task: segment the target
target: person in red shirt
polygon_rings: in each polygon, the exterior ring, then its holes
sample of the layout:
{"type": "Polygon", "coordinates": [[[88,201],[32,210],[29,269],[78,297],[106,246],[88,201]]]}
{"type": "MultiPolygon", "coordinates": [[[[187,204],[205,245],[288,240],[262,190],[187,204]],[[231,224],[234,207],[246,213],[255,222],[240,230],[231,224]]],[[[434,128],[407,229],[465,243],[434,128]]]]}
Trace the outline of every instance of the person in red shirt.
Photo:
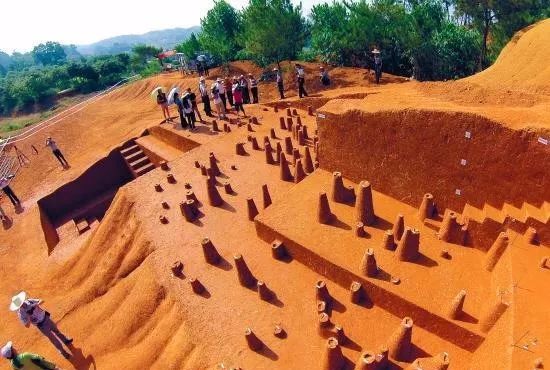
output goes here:
{"type": "Polygon", "coordinates": [[[239,116],[239,111],[243,111],[243,115],[246,119],[246,114],[244,110],[243,103],[243,89],[242,84],[240,84],[238,79],[234,76],[233,83],[232,91],[233,95],[234,105],[236,112],[237,116],[239,116]]]}

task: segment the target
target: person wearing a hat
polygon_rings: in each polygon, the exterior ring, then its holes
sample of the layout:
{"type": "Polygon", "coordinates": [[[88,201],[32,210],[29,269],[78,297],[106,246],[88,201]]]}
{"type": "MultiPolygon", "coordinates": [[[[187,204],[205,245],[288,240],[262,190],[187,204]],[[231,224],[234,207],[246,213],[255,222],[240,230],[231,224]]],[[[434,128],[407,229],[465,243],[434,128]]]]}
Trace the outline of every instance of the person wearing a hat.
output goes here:
{"type": "Polygon", "coordinates": [[[225,85],[222,79],[221,78],[217,78],[216,81],[216,85],[218,89],[224,108],[225,112],[226,111],[228,110],[227,105],[226,92],[225,85]]]}
{"type": "Polygon", "coordinates": [[[381,53],[376,47],[372,52],[372,53],[374,57],[374,68],[376,80],[376,83],[379,85],[382,74],[382,62],[381,53]]]}
{"type": "Polygon", "coordinates": [[[45,146],[49,147],[54,155],[65,169],[69,167],[69,165],[67,161],[58,147],[56,142],[51,138],[53,137],[47,137],[46,141],[45,146]]]}
{"type": "Polygon", "coordinates": [[[211,90],[212,98],[214,102],[218,116],[218,119],[223,120],[227,119],[226,118],[225,113],[225,107],[224,107],[222,99],[221,99],[218,87],[218,83],[216,82],[211,85],[211,90]]]}
{"type": "Polygon", "coordinates": [[[208,89],[206,85],[206,81],[205,77],[201,77],[200,79],[199,86],[199,93],[200,93],[204,108],[205,112],[208,117],[212,117],[212,110],[210,104],[209,93],[208,89]]]}
{"type": "Polygon", "coordinates": [[[41,300],[39,299],[28,298],[26,292],[23,291],[12,297],[10,306],[10,310],[17,313],[22,324],[28,327],[31,323],[37,327],[45,337],[46,336],[61,354],[61,355],[67,359],[71,357],[70,355],[63,346],[63,344],[68,345],[72,344],[73,339],[64,335],[57,327],[57,325],[51,320],[49,312],[43,310],[40,306],[41,300]]]}
{"type": "Polygon", "coordinates": [[[245,75],[241,75],[239,78],[239,82],[242,88],[243,99],[243,103],[246,104],[250,104],[250,94],[248,86],[248,82],[244,76],[245,75]]]}
{"type": "Polygon", "coordinates": [[[274,68],[274,70],[272,71],[276,72],[276,81],[278,90],[280,94],[280,100],[285,99],[284,92],[284,87],[283,78],[281,73],[278,68],[274,68]]]}
{"type": "Polygon", "coordinates": [[[12,369],[17,370],[58,370],[57,365],[46,360],[43,357],[36,354],[26,352],[18,354],[11,341],[8,341],[0,350],[0,355],[4,358],[10,361],[12,369]]]}
{"type": "Polygon", "coordinates": [[[1,178],[0,179],[0,188],[12,203],[15,208],[19,207],[20,205],[20,201],[19,199],[11,188],[9,184],[9,180],[15,176],[13,175],[8,175],[10,176],[5,176],[1,178]]]}
{"type": "Polygon", "coordinates": [[[182,99],[180,98],[178,93],[176,91],[174,94],[174,103],[177,107],[180,118],[181,128],[183,129],[187,127],[187,123],[185,117],[183,103],[182,99]]]}
{"type": "Polygon", "coordinates": [[[252,103],[254,104],[258,104],[259,100],[258,97],[258,83],[257,81],[251,73],[248,74],[250,88],[252,95],[252,103]]]}
{"type": "Polygon", "coordinates": [[[330,78],[328,74],[328,70],[327,72],[324,67],[321,66],[320,69],[320,80],[323,86],[329,86],[330,84],[330,78]]]}
{"type": "Polygon", "coordinates": [[[194,110],[189,92],[186,91],[182,98],[182,103],[183,111],[184,113],[190,128],[190,130],[195,130],[196,116],[195,118],[194,110]]]}
{"type": "Polygon", "coordinates": [[[203,121],[202,117],[198,108],[196,100],[196,94],[193,92],[192,92],[191,88],[187,88],[186,92],[187,92],[190,101],[195,115],[195,112],[201,122],[203,121]]]}
{"type": "Polygon", "coordinates": [[[305,83],[305,71],[302,65],[298,64],[296,64],[296,74],[298,83],[299,97],[301,98],[305,96],[306,97],[308,96],[307,92],[304,87],[305,83]]]}

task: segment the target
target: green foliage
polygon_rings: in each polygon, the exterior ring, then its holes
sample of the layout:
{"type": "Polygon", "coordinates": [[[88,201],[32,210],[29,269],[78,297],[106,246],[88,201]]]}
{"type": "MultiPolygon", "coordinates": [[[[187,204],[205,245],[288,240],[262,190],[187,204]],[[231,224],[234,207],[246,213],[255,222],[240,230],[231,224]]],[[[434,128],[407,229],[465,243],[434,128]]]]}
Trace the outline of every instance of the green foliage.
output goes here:
{"type": "Polygon", "coordinates": [[[350,31],[349,22],[349,11],[343,3],[335,2],[331,4],[327,3],[313,6],[311,13],[311,26],[310,28],[312,49],[321,56],[321,60],[326,63],[342,65],[349,62],[352,48],[348,43],[352,37],[348,36],[350,31]]]}
{"type": "Polygon", "coordinates": [[[302,5],[294,6],[290,0],[250,0],[248,6],[242,12],[242,29],[239,39],[247,54],[251,55],[256,61],[263,65],[273,62],[279,62],[285,59],[295,59],[297,54],[304,46],[307,33],[307,28],[305,20],[302,16],[302,5]]]}
{"type": "Polygon", "coordinates": [[[189,38],[185,41],[177,45],[175,48],[176,51],[182,53],[189,59],[194,59],[201,50],[201,46],[195,34],[193,32],[189,38]]]}
{"type": "Polygon", "coordinates": [[[140,44],[133,47],[132,52],[142,63],[148,62],[147,61],[152,58],[157,58],[157,57],[161,52],[162,54],[162,49],[149,45],[140,44]]]}
{"type": "Polygon", "coordinates": [[[201,19],[201,27],[202,31],[199,37],[200,46],[205,50],[224,63],[226,63],[233,59],[238,50],[238,46],[236,38],[240,31],[240,20],[238,12],[229,4],[224,0],[215,0],[213,8],[209,10],[205,18],[201,19]]]}
{"type": "Polygon", "coordinates": [[[36,63],[39,63],[45,66],[53,65],[57,65],[61,64],[66,61],[67,57],[65,52],[63,48],[60,43],[56,42],[49,41],[44,44],[40,44],[34,47],[31,53],[36,63]]]}

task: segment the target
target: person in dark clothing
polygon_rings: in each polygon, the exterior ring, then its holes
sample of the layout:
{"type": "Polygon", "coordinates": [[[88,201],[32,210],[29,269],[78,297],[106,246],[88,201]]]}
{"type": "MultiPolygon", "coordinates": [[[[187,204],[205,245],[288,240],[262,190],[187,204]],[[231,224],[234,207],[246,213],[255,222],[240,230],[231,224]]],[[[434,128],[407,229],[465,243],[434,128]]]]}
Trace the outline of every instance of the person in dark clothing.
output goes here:
{"type": "Polygon", "coordinates": [[[301,98],[305,96],[306,97],[308,96],[307,92],[304,87],[305,83],[305,72],[304,68],[300,64],[296,64],[296,74],[298,83],[299,97],[301,98]]]}
{"type": "Polygon", "coordinates": [[[176,104],[180,118],[181,125],[182,129],[187,127],[187,124],[185,118],[183,103],[181,98],[180,98],[178,93],[175,93],[174,96],[174,103],[176,104]]]}
{"type": "Polygon", "coordinates": [[[212,111],[210,103],[209,92],[208,88],[206,85],[206,79],[203,77],[200,78],[199,86],[199,90],[204,107],[205,112],[208,117],[212,117],[212,111]]]}
{"type": "Polygon", "coordinates": [[[323,86],[329,86],[330,84],[330,78],[327,71],[323,68],[325,67],[320,67],[320,80],[323,86]]]}
{"type": "Polygon", "coordinates": [[[248,74],[249,80],[250,88],[252,95],[252,103],[254,104],[258,104],[259,101],[258,96],[258,83],[251,73],[248,74]]]}
{"type": "Polygon", "coordinates": [[[159,89],[157,93],[157,104],[161,107],[165,121],[166,122],[171,121],[172,119],[170,115],[169,109],[168,106],[168,101],[166,95],[163,91],[159,89]]]}
{"type": "Polygon", "coordinates": [[[275,73],[276,71],[276,81],[278,90],[280,94],[280,99],[285,99],[284,92],[284,87],[283,78],[281,72],[277,69],[279,68],[275,68],[274,71],[275,73]]]}
{"type": "Polygon", "coordinates": [[[58,160],[64,168],[69,167],[69,165],[67,161],[58,147],[56,142],[50,137],[49,136],[46,140],[46,144],[45,145],[51,149],[54,155],[58,160]]]}
{"type": "Polygon", "coordinates": [[[199,120],[202,122],[203,122],[200,112],[198,109],[197,103],[196,100],[196,94],[191,91],[191,88],[187,88],[187,94],[189,95],[189,99],[191,103],[193,108],[194,114],[198,115],[199,120]]]}
{"type": "Polygon", "coordinates": [[[190,98],[189,94],[186,93],[182,98],[182,102],[183,110],[187,119],[187,121],[191,130],[195,130],[195,124],[196,120],[193,107],[190,98]]]}
{"type": "Polygon", "coordinates": [[[10,176],[0,178],[0,189],[1,189],[16,208],[20,205],[20,201],[9,185],[9,179],[13,178],[15,176],[13,175],[8,175],[10,176]]]}
{"type": "Polygon", "coordinates": [[[231,108],[234,104],[233,98],[232,87],[233,86],[229,77],[227,77],[224,79],[224,83],[226,94],[227,100],[229,103],[229,104],[231,108]]]}
{"type": "Polygon", "coordinates": [[[239,82],[242,88],[243,99],[243,103],[246,104],[250,104],[250,94],[249,90],[248,83],[244,75],[241,75],[239,78],[239,82]]]}
{"type": "Polygon", "coordinates": [[[382,60],[380,51],[378,49],[374,49],[372,52],[374,57],[374,68],[376,80],[376,83],[379,84],[382,76],[382,60]]]}

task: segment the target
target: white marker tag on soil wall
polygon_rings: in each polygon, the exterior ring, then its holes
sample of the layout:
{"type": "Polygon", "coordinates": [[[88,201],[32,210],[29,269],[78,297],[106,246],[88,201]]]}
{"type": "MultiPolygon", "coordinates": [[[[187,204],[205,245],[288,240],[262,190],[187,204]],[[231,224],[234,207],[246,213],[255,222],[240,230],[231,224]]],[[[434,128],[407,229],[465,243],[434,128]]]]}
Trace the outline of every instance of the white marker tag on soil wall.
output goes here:
{"type": "Polygon", "coordinates": [[[470,139],[471,137],[471,133],[470,131],[466,131],[465,134],[465,138],[470,139]]]}
{"type": "Polygon", "coordinates": [[[549,141],[549,140],[542,137],[539,137],[538,140],[539,143],[546,145],[548,145],[549,141]]]}
{"type": "Polygon", "coordinates": [[[467,164],[467,160],[465,159],[461,159],[460,163],[462,166],[466,166],[467,164]]]}
{"type": "Polygon", "coordinates": [[[456,189],[455,192],[456,195],[460,196],[461,194],[461,190],[460,189],[456,189]]]}
{"type": "Polygon", "coordinates": [[[317,115],[318,118],[324,119],[327,117],[323,114],[319,113],[317,115]]]}

